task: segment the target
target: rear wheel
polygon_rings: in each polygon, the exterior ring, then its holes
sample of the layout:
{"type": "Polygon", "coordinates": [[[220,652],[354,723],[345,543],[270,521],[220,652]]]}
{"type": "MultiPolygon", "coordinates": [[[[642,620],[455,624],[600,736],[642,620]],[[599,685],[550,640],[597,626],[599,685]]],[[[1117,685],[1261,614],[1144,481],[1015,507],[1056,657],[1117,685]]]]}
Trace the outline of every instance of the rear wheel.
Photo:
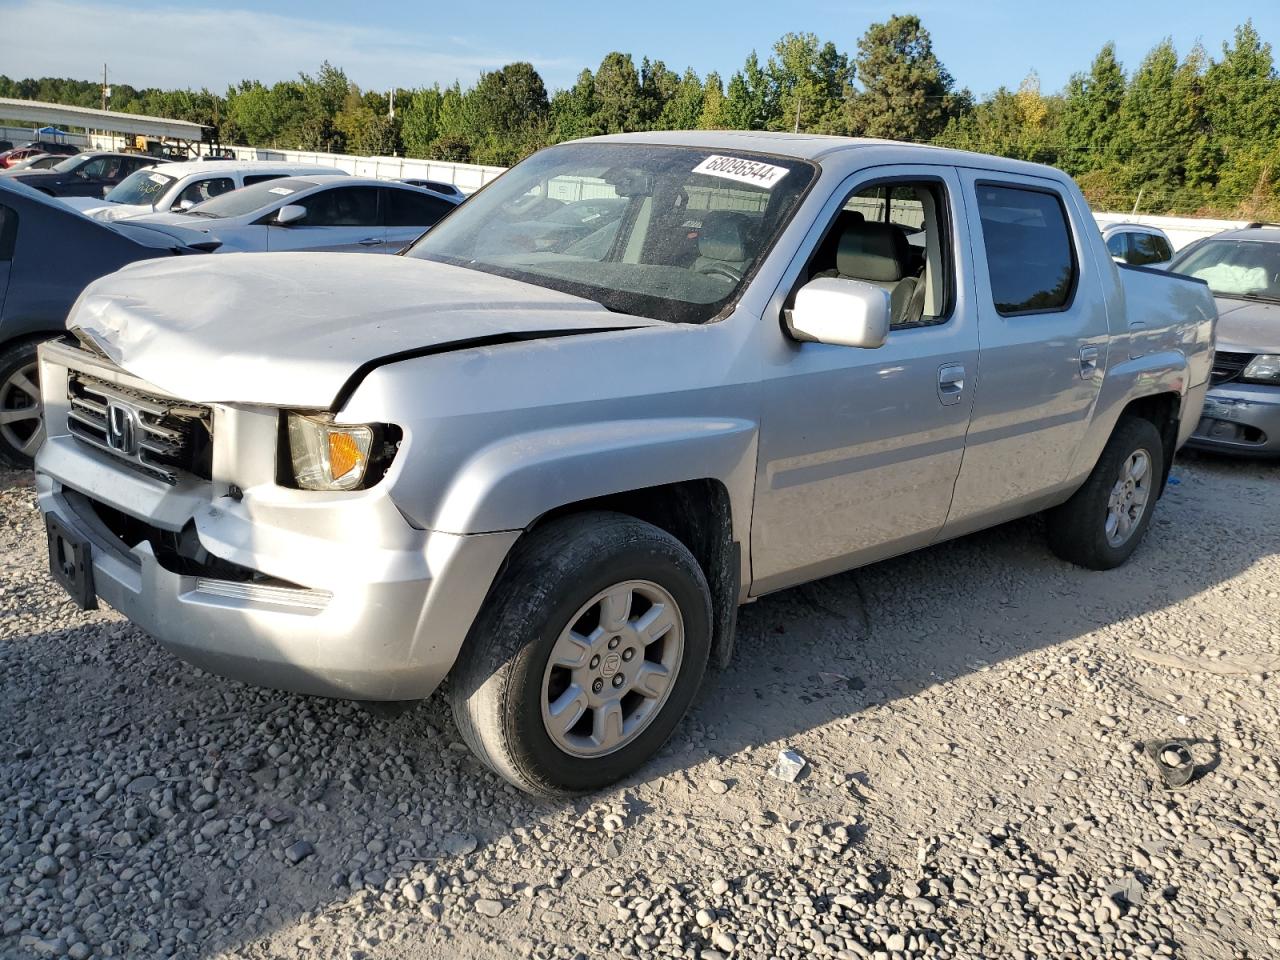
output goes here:
{"type": "Polygon", "coordinates": [[[1125,417],[1118,425],[1086,482],[1066,503],[1049,512],[1047,522],[1050,546],[1058,556],[1084,567],[1099,570],[1115,568],[1129,558],[1144,536],[1154,508],[1164,468],[1164,449],[1160,433],[1149,420],[1125,417]]]}
{"type": "Polygon", "coordinates": [[[529,534],[520,544],[472,629],[449,683],[454,717],[466,742],[492,769],[523,790],[545,796],[564,796],[599,789],[631,773],[661,747],[686,711],[703,677],[710,647],[711,613],[708,585],[695,559],[679,541],[656,527],[621,514],[589,513],[553,521],[529,534]]]}
{"type": "Polygon", "coordinates": [[[0,351],[0,461],[15,467],[28,467],[44,436],[43,408],[40,400],[36,342],[14,344],[0,351]]]}

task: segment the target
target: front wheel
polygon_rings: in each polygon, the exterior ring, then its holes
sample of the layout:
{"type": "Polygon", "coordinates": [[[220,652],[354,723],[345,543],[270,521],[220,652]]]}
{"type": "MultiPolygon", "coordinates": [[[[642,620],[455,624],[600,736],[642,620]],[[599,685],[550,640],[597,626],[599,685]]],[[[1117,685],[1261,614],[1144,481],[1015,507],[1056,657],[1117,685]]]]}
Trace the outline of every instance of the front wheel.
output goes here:
{"type": "Polygon", "coordinates": [[[1069,501],[1047,513],[1047,522],[1050,547],[1061,558],[1090,569],[1103,570],[1119,566],[1132,554],[1144,536],[1154,508],[1164,469],[1164,448],[1160,433],[1149,420],[1127,417],[1119,422],[1088,479],[1069,501]]]}
{"type": "Polygon", "coordinates": [[[695,558],[677,539],[656,527],[621,514],[595,512],[554,520],[531,532],[520,543],[472,629],[449,682],[454,717],[465,742],[493,770],[524,791],[545,796],[566,796],[603,788],[637,769],[664,744],[689,706],[705,672],[710,645],[712,619],[709,589],[695,558]]]}
{"type": "Polygon", "coordinates": [[[37,343],[27,342],[12,345],[0,351],[0,463],[23,468],[30,467],[35,453],[44,437],[44,423],[38,376],[37,343]]]}

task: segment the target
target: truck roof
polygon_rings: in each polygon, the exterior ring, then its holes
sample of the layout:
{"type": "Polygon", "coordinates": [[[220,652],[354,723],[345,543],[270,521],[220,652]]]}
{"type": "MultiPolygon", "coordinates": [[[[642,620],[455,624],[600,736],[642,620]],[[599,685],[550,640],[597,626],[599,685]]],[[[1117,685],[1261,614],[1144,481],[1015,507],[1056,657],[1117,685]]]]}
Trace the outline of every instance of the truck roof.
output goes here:
{"type": "Polygon", "coordinates": [[[818,162],[839,157],[850,158],[871,149],[888,154],[900,155],[900,159],[885,157],[886,162],[924,162],[974,167],[1040,177],[1050,175],[1057,180],[1066,176],[1054,168],[1045,165],[984,154],[929,145],[874,138],[859,138],[817,134],[758,131],[693,130],[689,131],[656,131],[608,135],[583,139],[578,142],[646,143],[765,153],[818,162]]]}

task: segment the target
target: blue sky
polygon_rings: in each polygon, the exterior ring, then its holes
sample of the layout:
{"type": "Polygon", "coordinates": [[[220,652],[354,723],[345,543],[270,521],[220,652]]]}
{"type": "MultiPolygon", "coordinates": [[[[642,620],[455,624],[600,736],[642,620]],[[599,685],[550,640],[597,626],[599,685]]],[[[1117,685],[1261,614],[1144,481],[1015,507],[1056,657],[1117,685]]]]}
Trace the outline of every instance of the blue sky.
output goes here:
{"type": "Polygon", "coordinates": [[[473,81],[479,72],[518,59],[534,62],[552,89],[570,84],[578,71],[614,49],[663,60],[673,69],[719,70],[727,79],[753,47],[764,56],[775,39],[787,31],[813,31],[851,54],[868,24],[898,12],[917,12],[933,36],[936,51],[960,84],[981,95],[1002,84],[1014,86],[1031,70],[1038,71],[1045,92],[1059,89],[1073,71],[1084,68],[1103,43],[1112,39],[1129,70],[1160,38],[1171,36],[1181,52],[1199,39],[1215,56],[1236,26],[1251,15],[1263,38],[1280,47],[1280,3],[1275,0],[1167,0],[1160,2],[989,0],[970,3],[929,0],[893,5],[822,0],[807,3],[646,0],[642,3],[486,0],[469,3],[386,2],[382,0],[281,0],[267,4],[230,0],[199,4],[170,0],[0,0],[0,72],[16,77],[48,75],[93,78],[107,60],[113,80],[140,86],[206,86],[219,90],[244,77],[272,82],[315,67],[327,57],[365,89],[473,81]]]}

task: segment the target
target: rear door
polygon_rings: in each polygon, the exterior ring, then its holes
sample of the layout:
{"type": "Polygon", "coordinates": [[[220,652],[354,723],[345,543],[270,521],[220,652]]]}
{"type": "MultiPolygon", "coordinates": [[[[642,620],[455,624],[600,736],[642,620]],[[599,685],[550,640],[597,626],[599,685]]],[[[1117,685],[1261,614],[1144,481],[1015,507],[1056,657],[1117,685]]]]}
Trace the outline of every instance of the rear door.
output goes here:
{"type": "Polygon", "coordinates": [[[385,246],[385,229],[382,225],[380,206],[381,187],[367,185],[326,187],[290,202],[307,208],[306,218],[287,225],[270,225],[267,249],[273,252],[291,251],[382,252],[385,246]]]}
{"type": "Polygon", "coordinates": [[[1050,179],[962,169],[961,174],[974,251],[981,350],[972,417],[946,535],[956,535],[1025,513],[1028,506],[1064,488],[1078,447],[1086,431],[1106,368],[1109,334],[1100,270],[1114,268],[1109,262],[1096,263],[1068,213],[1074,202],[1050,179]]]}
{"type": "Polygon", "coordinates": [[[388,187],[384,191],[384,203],[386,230],[385,253],[397,253],[424,233],[453,209],[454,205],[440,198],[413,189],[388,187]]]}

